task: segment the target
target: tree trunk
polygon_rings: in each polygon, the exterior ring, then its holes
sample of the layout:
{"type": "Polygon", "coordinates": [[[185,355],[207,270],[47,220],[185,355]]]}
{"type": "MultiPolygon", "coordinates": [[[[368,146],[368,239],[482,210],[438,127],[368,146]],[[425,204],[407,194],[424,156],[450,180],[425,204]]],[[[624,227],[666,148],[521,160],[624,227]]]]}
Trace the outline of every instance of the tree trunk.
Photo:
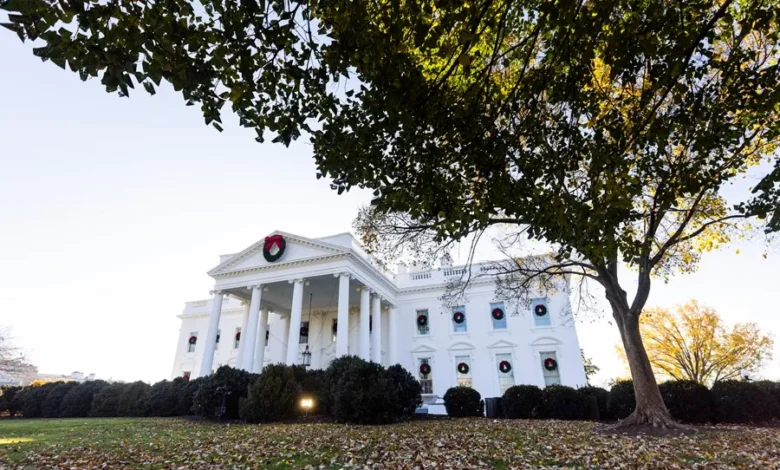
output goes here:
{"type": "Polygon", "coordinates": [[[681,427],[670,415],[663,401],[650,363],[640,335],[638,316],[613,306],[613,315],[618,325],[633,381],[636,401],[636,408],[631,415],[617,424],[617,428],[630,426],[681,427]]]}

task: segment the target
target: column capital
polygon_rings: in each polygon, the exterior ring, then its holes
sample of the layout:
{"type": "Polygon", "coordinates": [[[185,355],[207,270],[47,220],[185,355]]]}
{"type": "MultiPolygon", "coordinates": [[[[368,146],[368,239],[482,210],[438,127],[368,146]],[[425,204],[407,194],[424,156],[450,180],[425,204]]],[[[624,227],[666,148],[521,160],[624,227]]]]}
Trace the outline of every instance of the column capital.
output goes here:
{"type": "Polygon", "coordinates": [[[264,286],[261,284],[252,284],[247,287],[251,290],[256,289],[260,289],[264,286]]]}
{"type": "Polygon", "coordinates": [[[288,283],[292,284],[297,283],[302,283],[306,281],[306,279],[304,278],[298,278],[294,279],[290,279],[289,278],[288,283]]]}
{"type": "Polygon", "coordinates": [[[339,277],[343,276],[349,278],[353,277],[352,276],[349,272],[343,272],[339,273],[334,273],[333,275],[338,278],[339,277]]]}
{"type": "Polygon", "coordinates": [[[371,295],[373,298],[377,298],[381,300],[382,300],[382,298],[380,294],[377,291],[371,290],[370,289],[371,295]]]}
{"type": "Polygon", "coordinates": [[[227,295],[227,293],[225,291],[221,290],[211,290],[210,293],[212,295],[227,295]]]}

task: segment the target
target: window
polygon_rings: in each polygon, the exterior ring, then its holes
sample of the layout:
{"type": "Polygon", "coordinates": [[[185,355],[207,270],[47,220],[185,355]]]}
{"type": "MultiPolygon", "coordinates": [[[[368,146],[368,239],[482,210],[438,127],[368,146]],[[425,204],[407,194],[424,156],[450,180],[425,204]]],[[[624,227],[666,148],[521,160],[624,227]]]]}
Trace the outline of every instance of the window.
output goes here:
{"type": "Polygon", "coordinates": [[[217,331],[215,343],[215,348],[213,349],[217,350],[218,348],[221,334],[221,330],[218,329],[217,331]]]}
{"type": "Polygon", "coordinates": [[[427,309],[424,310],[417,310],[415,319],[417,327],[417,335],[430,335],[429,320],[429,314],[427,309]]]}
{"type": "Polygon", "coordinates": [[[540,352],[540,356],[542,369],[546,386],[553,385],[559,385],[561,384],[556,352],[552,351],[547,352],[540,352]]]}
{"type": "Polygon", "coordinates": [[[551,320],[549,311],[547,305],[546,299],[534,299],[532,302],[532,313],[534,320],[535,326],[540,327],[551,326],[551,320]]]}
{"type": "Polygon", "coordinates": [[[512,355],[508,353],[506,354],[496,354],[496,364],[501,396],[510,387],[515,385],[514,372],[514,366],[512,363],[512,355]],[[509,364],[508,371],[505,367],[502,371],[502,363],[509,364]]]}
{"type": "Polygon", "coordinates": [[[464,306],[460,306],[452,308],[452,317],[453,333],[463,333],[467,332],[466,310],[464,306]]]}
{"type": "Polygon", "coordinates": [[[331,337],[332,342],[336,342],[337,338],[338,327],[338,323],[336,318],[335,317],[332,321],[332,326],[331,330],[332,334],[332,339],[331,337]]]}
{"type": "Polygon", "coordinates": [[[492,326],[494,330],[506,329],[507,327],[506,311],[503,302],[496,303],[490,303],[490,313],[492,322],[492,326]]]}
{"type": "Polygon", "coordinates": [[[266,348],[270,348],[269,340],[270,336],[270,326],[268,326],[267,328],[266,326],[265,339],[265,346],[266,348]]]}
{"type": "Polygon", "coordinates": [[[191,332],[189,338],[188,336],[187,351],[189,353],[195,352],[197,339],[197,332],[191,332]]]}
{"type": "Polygon", "coordinates": [[[300,327],[299,344],[308,344],[309,332],[309,321],[302,321],[300,327]]]}
{"type": "Polygon", "coordinates": [[[471,387],[472,385],[472,378],[471,371],[470,356],[455,356],[456,369],[457,379],[457,385],[471,387]]]}
{"type": "Polygon", "coordinates": [[[430,364],[430,358],[421,358],[418,365],[419,381],[421,385],[422,389],[422,394],[433,394],[432,381],[432,368],[430,364]],[[429,369],[429,373],[423,375],[423,364],[428,365],[429,369]]]}
{"type": "Polygon", "coordinates": [[[239,326],[236,330],[234,337],[234,349],[238,349],[240,344],[241,334],[241,329],[239,326]]]}
{"type": "Polygon", "coordinates": [[[189,381],[191,374],[191,372],[189,371],[184,371],[183,370],[182,377],[185,381],[189,381]]]}

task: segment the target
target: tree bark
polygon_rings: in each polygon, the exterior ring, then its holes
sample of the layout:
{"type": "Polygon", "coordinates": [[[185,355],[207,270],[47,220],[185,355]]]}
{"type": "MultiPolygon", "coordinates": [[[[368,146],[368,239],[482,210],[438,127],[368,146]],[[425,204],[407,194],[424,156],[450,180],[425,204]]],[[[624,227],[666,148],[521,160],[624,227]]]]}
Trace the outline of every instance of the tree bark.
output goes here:
{"type": "Polygon", "coordinates": [[[641,338],[639,327],[639,316],[618,308],[613,303],[613,315],[618,325],[633,381],[636,403],[636,408],[631,415],[617,424],[616,428],[632,426],[672,427],[677,428],[681,427],[670,415],[663,401],[648,357],[641,338]]]}

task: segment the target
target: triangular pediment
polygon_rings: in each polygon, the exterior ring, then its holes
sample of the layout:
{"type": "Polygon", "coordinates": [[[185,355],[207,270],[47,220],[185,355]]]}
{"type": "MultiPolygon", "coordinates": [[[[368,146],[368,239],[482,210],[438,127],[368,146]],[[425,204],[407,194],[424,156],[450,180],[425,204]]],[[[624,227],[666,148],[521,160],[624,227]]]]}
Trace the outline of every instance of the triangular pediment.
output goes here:
{"type": "Polygon", "coordinates": [[[476,349],[474,345],[468,342],[458,342],[449,347],[449,351],[470,350],[476,349]]]}
{"type": "Polygon", "coordinates": [[[536,339],[532,344],[532,346],[540,346],[553,345],[557,345],[561,344],[561,341],[555,338],[549,337],[543,337],[536,339]]]}
{"type": "Polygon", "coordinates": [[[413,354],[422,353],[432,353],[436,351],[437,350],[433,347],[425,344],[419,346],[411,351],[413,354]]]}
{"type": "Polygon", "coordinates": [[[496,342],[487,347],[490,349],[507,348],[512,348],[517,347],[517,344],[504,340],[500,340],[496,342]]]}
{"type": "Polygon", "coordinates": [[[267,236],[279,235],[284,239],[285,248],[281,257],[273,262],[265,259],[263,252],[265,244],[265,237],[238,253],[231,255],[217,266],[207,273],[212,276],[234,272],[239,272],[252,269],[283,265],[293,262],[331,256],[348,252],[348,248],[279,231],[275,231],[267,236]]]}

